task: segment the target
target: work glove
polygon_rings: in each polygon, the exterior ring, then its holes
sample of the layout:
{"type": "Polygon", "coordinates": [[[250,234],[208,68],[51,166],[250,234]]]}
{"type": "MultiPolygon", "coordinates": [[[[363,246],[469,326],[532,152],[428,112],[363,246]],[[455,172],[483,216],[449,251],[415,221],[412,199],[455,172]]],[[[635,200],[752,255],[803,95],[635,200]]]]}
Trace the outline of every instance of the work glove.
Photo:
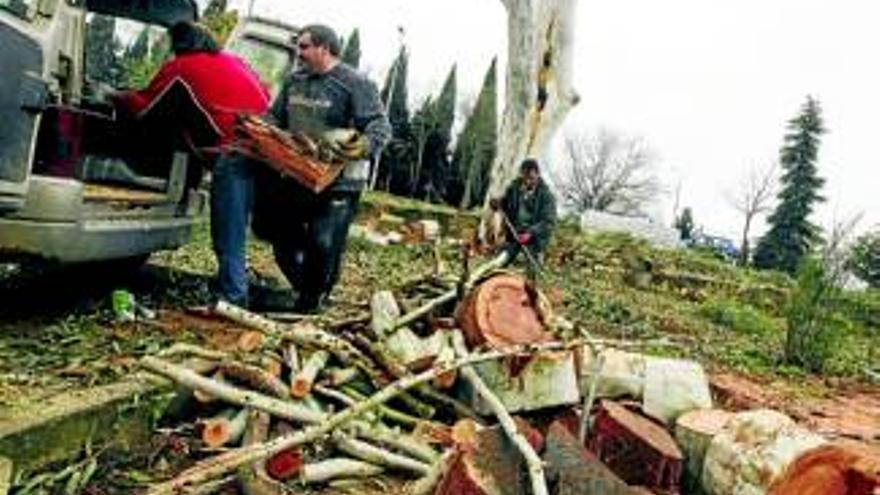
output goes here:
{"type": "Polygon", "coordinates": [[[331,151],[338,157],[344,160],[353,161],[362,159],[367,156],[369,149],[369,143],[364,135],[352,129],[335,129],[325,132],[322,136],[323,140],[327,143],[331,151]]]}
{"type": "Polygon", "coordinates": [[[529,232],[522,232],[517,235],[517,241],[520,245],[524,245],[528,244],[531,240],[533,235],[529,232]]]}

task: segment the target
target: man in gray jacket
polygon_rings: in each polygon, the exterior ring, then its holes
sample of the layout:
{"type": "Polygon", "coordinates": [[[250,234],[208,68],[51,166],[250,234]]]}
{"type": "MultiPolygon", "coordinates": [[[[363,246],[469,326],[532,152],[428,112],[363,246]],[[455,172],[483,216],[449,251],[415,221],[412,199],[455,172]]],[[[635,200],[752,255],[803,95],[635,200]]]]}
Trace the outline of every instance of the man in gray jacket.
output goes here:
{"type": "Polygon", "coordinates": [[[340,42],[333,29],[322,25],[309,25],[302,29],[296,41],[300,67],[287,77],[270,111],[270,120],[284,129],[313,135],[340,136],[335,147],[337,154],[344,158],[347,164],[341,175],[323,193],[315,194],[292,179],[285,178],[265,168],[257,177],[255,195],[254,232],[271,242],[277,264],[295,290],[299,293],[294,309],[300,312],[313,312],[321,306],[338,280],[349,227],[354,217],[361,194],[370,174],[370,165],[390,138],[391,129],[375,85],[363,75],[340,60],[340,42]]]}

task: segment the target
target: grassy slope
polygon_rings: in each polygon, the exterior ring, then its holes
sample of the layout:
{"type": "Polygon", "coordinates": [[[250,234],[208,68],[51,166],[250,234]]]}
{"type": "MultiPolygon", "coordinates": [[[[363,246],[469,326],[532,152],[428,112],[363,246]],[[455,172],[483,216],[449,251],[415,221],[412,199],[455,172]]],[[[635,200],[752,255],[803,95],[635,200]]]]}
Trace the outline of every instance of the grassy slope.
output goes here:
{"type": "MultiPolygon", "coordinates": [[[[551,252],[549,264],[554,283],[563,289],[565,305],[570,317],[593,327],[601,333],[645,336],[670,336],[683,344],[680,348],[664,351],[695,357],[710,366],[729,367],[760,374],[799,375],[800,369],[780,364],[786,329],[784,313],[792,281],[784,275],[738,268],[703,253],[686,250],[659,250],[626,236],[616,235],[584,235],[569,227],[562,227],[551,252]]],[[[880,330],[877,325],[880,309],[878,294],[846,294],[848,306],[860,308],[860,315],[849,311],[849,323],[839,337],[834,355],[828,365],[827,373],[833,375],[858,375],[867,367],[880,330]]]]}
{"type": "MultiPolygon", "coordinates": [[[[563,314],[596,334],[634,338],[666,337],[677,343],[676,347],[659,349],[655,352],[695,357],[711,367],[730,368],[766,375],[801,375],[801,370],[781,363],[786,326],[784,312],[793,281],[783,274],[739,268],[706,254],[689,250],[655,249],[643,242],[624,235],[582,233],[573,224],[562,224],[558,230],[548,255],[542,285],[563,314]]],[[[828,363],[827,375],[860,376],[866,367],[877,367],[878,354],[871,355],[880,338],[880,294],[876,292],[846,293],[841,312],[845,321],[835,343],[833,356],[828,363]]],[[[434,217],[451,226],[452,234],[469,235],[477,221],[473,215],[459,215],[453,210],[382,195],[368,197],[366,217],[388,212],[407,218],[434,217]]],[[[394,273],[385,270],[399,255],[402,268],[428,270],[428,260],[410,248],[375,248],[359,244],[353,250],[358,258],[358,267],[369,271],[370,259],[377,261],[383,274],[394,273]]],[[[456,259],[454,248],[445,253],[450,260],[456,259]]],[[[394,287],[393,280],[386,280],[385,284],[394,287]]]]}
{"type": "MultiPolygon", "coordinates": [[[[783,310],[792,281],[778,274],[739,269],[695,252],[658,250],[623,235],[584,235],[571,225],[561,225],[548,255],[542,285],[561,313],[598,335],[632,338],[666,337],[677,344],[655,352],[695,357],[711,368],[731,368],[764,375],[800,377],[800,369],[779,365],[785,326],[783,310]]],[[[205,225],[193,243],[176,251],[157,254],[137,277],[110,282],[81,298],[75,295],[69,310],[0,321],[0,405],[14,397],[22,387],[53,389],[111,381],[130,370],[131,357],[154,352],[175,340],[200,340],[199,328],[158,329],[150,325],[115,325],[109,312],[110,290],[121,286],[130,289],[140,301],[154,308],[180,308],[208,302],[208,284],[216,268],[205,225]]],[[[379,247],[354,238],[349,244],[344,273],[335,297],[339,303],[330,310],[334,314],[362,311],[371,293],[380,288],[400,289],[406,281],[431,271],[431,249],[424,246],[406,245],[379,247]]],[[[869,363],[880,333],[880,297],[876,294],[847,295],[846,321],[828,370],[829,375],[859,376],[869,363]]],[[[382,195],[366,196],[359,221],[383,228],[399,226],[400,219],[438,218],[453,235],[468,236],[476,224],[476,216],[457,214],[455,210],[382,195]],[[381,215],[397,217],[396,223],[379,220],[381,215]]],[[[284,284],[272,260],[271,251],[265,244],[254,241],[249,248],[250,264],[257,277],[272,284],[284,284]]],[[[443,248],[443,256],[453,271],[457,264],[458,248],[451,244],[443,248]]],[[[416,304],[401,293],[404,304],[416,304]]]]}

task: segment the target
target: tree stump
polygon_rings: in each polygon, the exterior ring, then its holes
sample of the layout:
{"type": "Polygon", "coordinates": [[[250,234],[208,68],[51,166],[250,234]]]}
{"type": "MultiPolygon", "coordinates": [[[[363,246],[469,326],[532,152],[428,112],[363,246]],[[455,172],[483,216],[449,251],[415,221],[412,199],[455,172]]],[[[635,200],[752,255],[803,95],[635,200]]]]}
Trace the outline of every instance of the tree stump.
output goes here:
{"type": "Polygon", "coordinates": [[[535,344],[553,341],[553,336],[545,330],[538,304],[539,295],[532,289],[527,289],[526,282],[522,277],[508,273],[502,273],[483,281],[468,294],[457,309],[456,318],[464,333],[468,346],[472,348],[485,345],[494,350],[520,344],[535,344]]]}
{"type": "Polygon", "coordinates": [[[667,431],[649,419],[632,412],[620,405],[610,401],[602,401],[596,418],[590,443],[590,448],[608,467],[629,484],[645,486],[657,494],[678,494],[683,464],[683,455],[674,441],[667,431]]]}
{"type": "MultiPolygon", "coordinates": [[[[478,431],[471,428],[460,428],[466,425],[456,425],[458,432],[455,436],[457,444],[448,470],[435,491],[435,495],[526,495],[528,491],[528,482],[524,458],[517,448],[509,439],[501,427],[486,428],[478,431]]],[[[525,436],[534,447],[541,447],[542,436],[524,421],[516,420],[518,430],[525,436]]]]}
{"type": "Polygon", "coordinates": [[[568,428],[561,421],[556,421],[549,427],[546,439],[546,448],[543,459],[547,466],[548,483],[556,489],[551,492],[555,495],[599,494],[610,495],[634,495],[639,492],[629,486],[619,478],[594,455],[583,447],[568,428]]]}
{"type": "Polygon", "coordinates": [[[834,443],[822,446],[805,452],[793,462],[770,488],[769,495],[874,495],[880,492],[880,450],[857,444],[834,443]]]}

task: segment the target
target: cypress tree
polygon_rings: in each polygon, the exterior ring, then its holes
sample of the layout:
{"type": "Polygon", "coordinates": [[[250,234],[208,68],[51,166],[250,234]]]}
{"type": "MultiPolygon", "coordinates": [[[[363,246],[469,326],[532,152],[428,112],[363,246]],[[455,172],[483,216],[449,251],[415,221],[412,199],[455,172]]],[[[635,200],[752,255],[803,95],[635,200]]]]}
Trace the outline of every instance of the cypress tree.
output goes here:
{"type": "Polygon", "coordinates": [[[356,68],[359,66],[361,55],[359,35],[359,31],[356,27],[346,41],[341,58],[343,61],[356,68]]]}
{"type": "Polygon", "coordinates": [[[449,149],[452,141],[451,131],[455,117],[455,108],[457,96],[457,67],[453,65],[445,81],[439,96],[427,110],[428,114],[428,130],[424,144],[421,163],[415,175],[415,189],[411,191],[411,195],[431,200],[439,199],[443,196],[450,165],[449,149]]]}
{"type": "Polygon", "coordinates": [[[125,50],[123,56],[123,61],[126,62],[130,60],[141,60],[149,55],[149,27],[144,27],[135,39],[125,50]]]}
{"type": "Polygon", "coordinates": [[[408,72],[408,52],[403,45],[387,74],[380,96],[387,109],[388,116],[392,129],[392,138],[384,150],[379,163],[377,184],[383,189],[394,192],[402,192],[409,182],[407,178],[410,159],[412,155],[411,143],[410,116],[408,105],[408,90],[407,86],[408,72]]]}
{"type": "Polygon", "coordinates": [[[155,28],[145,27],[128,47],[124,51],[121,62],[123,73],[122,77],[128,87],[139,88],[147,85],[162,64],[168,57],[170,53],[170,42],[167,35],[155,37],[151,45],[151,34],[155,28]]]}
{"type": "Polygon", "coordinates": [[[91,80],[103,82],[116,87],[122,74],[119,58],[116,53],[119,47],[119,43],[115,37],[116,20],[112,16],[96,15],[88,23],[86,29],[85,54],[87,75],[91,80]]]}
{"type": "Polygon", "coordinates": [[[491,166],[497,151],[498,118],[497,113],[497,59],[493,59],[490,67],[487,71],[479,94],[472,113],[468,118],[458,138],[453,156],[452,172],[447,187],[446,201],[462,208],[468,208],[480,203],[485,195],[491,166]]]}
{"type": "Polygon", "coordinates": [[[768,218],[769,229],[756,248],[754,262],[757,267],[775,269],[794,274],[803,258],[821,241],[820,229],[808,220],[816,203],[826,199],[819,193],[826,180],[818,176],[817,159],[821,133],[825,133],[819,102],[809,96],[799,114],[788,122],[788,131],[784,138],[784,143],[780,151],[780,161],[783,172],[777,207],[768,218]]]}
{"type": "Polygon", "coordinates": [[[210,0],[210,1],[205,8],[202,14],[202,17],[208,17],[222,14],[226,12],[227,4],[227,0],[210,0]]]}
{"type": "Polygon", "coordinates": [[[422,105],[413,116],[409,125],[409,144],[410,154],[406,168],[401,174],[405,180],[398,181],[400,188],[392,192],[399,195],[412,196],[418,189],[418,181],[422,164],[424,163],[426,146],[434,126],[434,113],[435,101],[430,96],[425,99],[422,105]]]}

